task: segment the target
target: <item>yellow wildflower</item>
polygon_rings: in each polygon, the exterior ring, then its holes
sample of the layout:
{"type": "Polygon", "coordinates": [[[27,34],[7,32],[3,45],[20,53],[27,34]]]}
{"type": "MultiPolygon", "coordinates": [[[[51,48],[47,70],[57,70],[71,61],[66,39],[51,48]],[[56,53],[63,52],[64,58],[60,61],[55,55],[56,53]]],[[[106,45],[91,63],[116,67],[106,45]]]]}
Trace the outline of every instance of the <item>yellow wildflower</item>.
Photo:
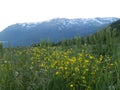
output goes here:
{"type": "Polygon", "coordinates": [[[58,75],[59,75],[59,72],[57,70],[55,74],[58,75]]]}
{"type": "Polygon", "coordinates": [[[74,85],[72,84],[70,84],[70,86],[72,89],[74,85]]]}

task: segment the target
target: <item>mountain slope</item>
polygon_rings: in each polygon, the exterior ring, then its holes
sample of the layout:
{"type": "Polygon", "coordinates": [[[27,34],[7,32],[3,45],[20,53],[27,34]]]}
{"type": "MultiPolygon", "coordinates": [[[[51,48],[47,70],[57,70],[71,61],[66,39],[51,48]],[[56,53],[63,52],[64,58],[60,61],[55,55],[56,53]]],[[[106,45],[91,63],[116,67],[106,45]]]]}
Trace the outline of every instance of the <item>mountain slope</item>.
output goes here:
{"type": "Polygon", "coordinates": [[[75,19],[57,18],[48,21],[36,23],[20,23],[9,26],[4,30],[1,32],[0,33],[0,41],[6,41],[10,43],[10,45],[14,46],[25,45],[29,45],[33,43],[39,43],[41,39],[42,40],[50,40],[56,42],[57,42],[63,39],[72,38],[76,36],[86,36],[90,34],[92,34],[103,28],[108,26],[109,25],[113,22],[119,19],[117,18],[91,18],[85,19],[81,18],[75,19]]]}
{"type": "Polygon", "coordinates": [[[119,44],[120,42],[120,20],[119,20],[115,22],[114,21],[111,25],[110,24],[111,28],[116,29],[116,39],[118,40],[116,40],[119,44]]]}
{"type": "Polygon", "coordinates": [[[120,20],[116,20],[118,21],[112,23],[110,26],[113,28],[117,29],[119,35],[120,33],[120,20]]]}

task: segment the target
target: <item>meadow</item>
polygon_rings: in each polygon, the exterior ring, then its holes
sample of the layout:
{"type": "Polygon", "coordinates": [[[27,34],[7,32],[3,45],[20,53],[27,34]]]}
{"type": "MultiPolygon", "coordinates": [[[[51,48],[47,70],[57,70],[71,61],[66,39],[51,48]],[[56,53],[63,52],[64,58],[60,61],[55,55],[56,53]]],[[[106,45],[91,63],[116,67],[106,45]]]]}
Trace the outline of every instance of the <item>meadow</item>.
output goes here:
{"type": "Polygon", "coordinates": [[[120,90],[120,67],[119,69],[120,63],[120,50],[119,43],[113,43],[115,39],[112,37],[108,37],[112,34],[106,34],[106,36],[104,36],[109,38],[110,39],[105,38],[107,39],[102,40],[103,38],[101,35],[97,34],[97,36],[92,38],[96,43],[92,42],[88,43],[87,39],[81,40],[81,38],[77,38],[72,41],[68,40],[69,41],[64,41],[59,45],[54,45],[50,44],[42,43],[36,46],[35,45],[28,47],[14,47],[3,48],[1,43],[0,46],[0,90],[120,90]]]}

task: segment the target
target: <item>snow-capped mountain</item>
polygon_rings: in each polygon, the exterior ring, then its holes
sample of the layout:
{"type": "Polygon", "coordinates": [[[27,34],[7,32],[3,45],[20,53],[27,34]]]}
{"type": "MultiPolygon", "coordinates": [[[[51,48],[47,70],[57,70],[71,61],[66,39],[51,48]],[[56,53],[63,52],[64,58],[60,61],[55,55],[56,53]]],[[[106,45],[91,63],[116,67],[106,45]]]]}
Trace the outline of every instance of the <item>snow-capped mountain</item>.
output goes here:
{"type": "Polygon", "coordinates": [[[100,24],[108,24],[115,21],[119,19],[120,18],[109,17],[105,17],[107,18],[81,18],[73,19],[59,18],[53,19],[48,22],[56,22],[54,23],[59,24],[68,25],[66,26],[71,25],[74,24],[72,25],[77,24],[92,24],[90,25],[97,24],[95,25],[100,24]]]}
{"type": "Polygon", "coordinates": [[[10,44],[14,46],[23,45],[29,45],[33,43],[37,43],[41,41],[39,40],[49,40],[57,42],[63,39],[72,38],[76,36],[87,36],[87,35],[95,33],[97,30],[101,30],[101,29],[106,27],[112,23],[113,22],[118,20],[120,18],[109,17],[111,18],[82,18],[72,19],[60,18],[52,19],[48,21],[32,23],[19,23],[9,26],[4,30],[1,32],[0,33],[0,41],[6,41],[10,43],[10,44]]]}

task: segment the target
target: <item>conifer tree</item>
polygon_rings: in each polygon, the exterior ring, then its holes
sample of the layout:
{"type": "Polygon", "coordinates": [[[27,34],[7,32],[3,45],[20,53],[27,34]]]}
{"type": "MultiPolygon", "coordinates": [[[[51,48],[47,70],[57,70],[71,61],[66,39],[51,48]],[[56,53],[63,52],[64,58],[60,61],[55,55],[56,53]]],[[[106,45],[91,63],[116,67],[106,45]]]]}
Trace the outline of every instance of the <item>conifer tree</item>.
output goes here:
{"type": "Polygon", "coordinates": [[[3,45],[4,44],[0,43],[0,57],[3,57],[3,45]]]}

